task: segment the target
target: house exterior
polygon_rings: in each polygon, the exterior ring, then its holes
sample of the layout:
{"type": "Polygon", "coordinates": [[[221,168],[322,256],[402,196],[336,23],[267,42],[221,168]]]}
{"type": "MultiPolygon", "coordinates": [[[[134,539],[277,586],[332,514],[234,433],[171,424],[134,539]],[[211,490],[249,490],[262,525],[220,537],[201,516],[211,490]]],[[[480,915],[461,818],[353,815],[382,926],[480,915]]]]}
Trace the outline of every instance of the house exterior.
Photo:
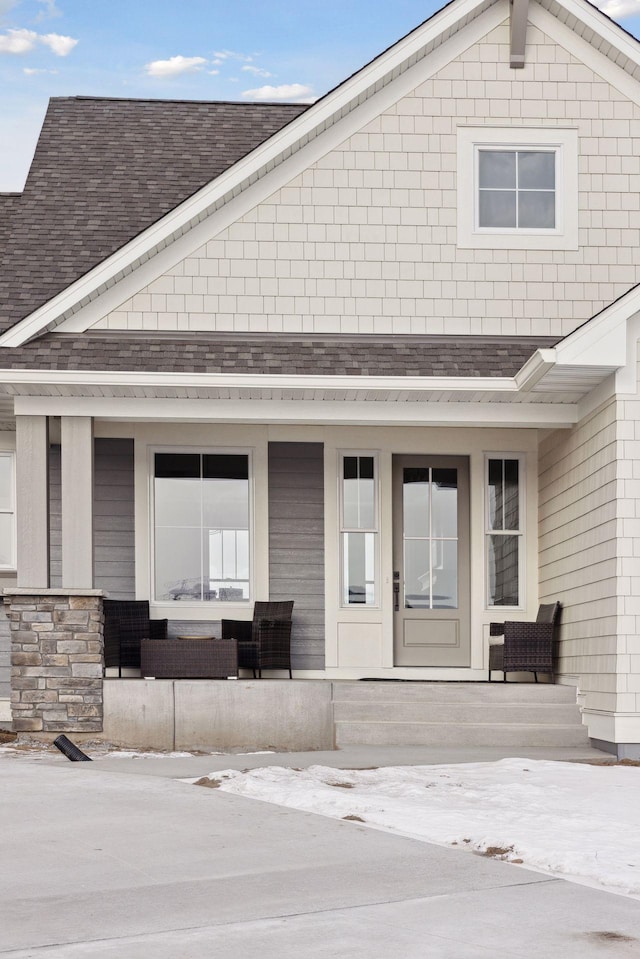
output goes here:
{"type": "Polygon", "coordinates": [[[99,597],[150,599],[153,616],[170,618],[170,631],[208,631],[223,617],[250,619],[254,599],[294,599],[293,667],[298,678],[381,678],[480,681],[487,678],[489,622],[534,618],[539,602],[563,603],[556,682],[576,686],[591,740],[622,756],[640,752],[640,401],[637,378],[640,295],[640,44],[585,0],[456,0],[312,106],[52,99],[24,194],[0,196],[2,267],[0,285],[0,564],[6,607],[14,620],[13,722],[23,731],[100,728],[99,597]],[[45,645],[58,624],[88,632],[62,651],[45,645]],[[65,670],[86,685],[69,693],[65,670]]]}

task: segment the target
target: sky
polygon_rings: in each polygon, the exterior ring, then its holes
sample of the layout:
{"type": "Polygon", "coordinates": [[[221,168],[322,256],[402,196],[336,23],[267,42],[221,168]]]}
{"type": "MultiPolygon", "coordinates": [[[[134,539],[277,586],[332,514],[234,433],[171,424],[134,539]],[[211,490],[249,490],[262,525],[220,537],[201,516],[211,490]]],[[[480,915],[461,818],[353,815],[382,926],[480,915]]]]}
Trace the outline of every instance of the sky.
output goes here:
{"type": "MultiPolygon", "coordinates": [[[[50,96],[93,96],[211,100],[312,102],[437,11],[444,4],[439,0],[300,0],[0,0],[0,191],[20,191],[23,186],[50,96]]],[[[597,0],[607,13],[640,38],[640,0],[597,0]]]]}

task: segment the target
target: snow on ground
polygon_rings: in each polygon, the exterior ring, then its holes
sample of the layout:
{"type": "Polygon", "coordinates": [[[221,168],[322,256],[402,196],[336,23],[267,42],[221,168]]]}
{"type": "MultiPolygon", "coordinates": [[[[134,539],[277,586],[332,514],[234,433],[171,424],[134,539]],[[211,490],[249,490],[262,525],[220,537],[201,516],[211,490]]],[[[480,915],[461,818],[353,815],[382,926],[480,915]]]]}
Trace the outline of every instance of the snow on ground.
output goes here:
{"type": "Polygon", "coordinates": [[[499,762],[348,770],[314,766],[302,770],[269,766],[245,771],[229,770],[211,773],[208,778],[226,792],[341,819],[352,818],[378,828],[427,842],[465,847],[564,878],[640,898],[640,768],[514,759],[504,759],[499,762]]]}

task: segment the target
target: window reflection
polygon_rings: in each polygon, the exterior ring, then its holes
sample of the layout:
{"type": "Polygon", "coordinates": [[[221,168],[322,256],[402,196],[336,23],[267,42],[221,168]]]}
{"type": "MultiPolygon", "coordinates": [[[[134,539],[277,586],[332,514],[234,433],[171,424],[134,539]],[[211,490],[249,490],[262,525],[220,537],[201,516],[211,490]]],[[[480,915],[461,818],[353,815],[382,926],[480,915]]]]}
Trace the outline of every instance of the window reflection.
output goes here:
{"type": "Polygon", "coordinates": [[[199,454],[164,453],[155,455],[155,598],[160,600],[191,601],[249,601],[250,576],[249,495],[248,456],[243,454],[199,454]]]}

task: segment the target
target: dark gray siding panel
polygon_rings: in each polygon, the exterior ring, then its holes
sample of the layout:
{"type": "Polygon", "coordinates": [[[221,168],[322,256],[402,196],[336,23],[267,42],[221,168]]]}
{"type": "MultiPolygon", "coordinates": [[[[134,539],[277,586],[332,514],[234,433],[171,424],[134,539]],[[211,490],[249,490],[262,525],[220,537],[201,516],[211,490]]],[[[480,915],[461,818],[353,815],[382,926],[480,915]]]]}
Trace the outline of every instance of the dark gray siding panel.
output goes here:
{"type": "Polygon", "coordinates": [[[134,444],[132,439],[115,439],[99,438],[95,440],[94,533],[94,567],[96,588],[104,589],[112,599],[135,599],[134,484],[134,444]]]}
{"type": "Polygon", "coordinates": [[[269,443],[269,510],[270,600],[294,600],[292,643],[292,664],[294,669],[324,669],[324,478],[323,445],[316,443],[269,443]]]}
{"type": "MultiPolygon", "coordinates": [[[[94,448],[94,565],[95,586],[108,592],[110,597],[116,599],[135,599],[134,490],[134,455],[133,440],[96,438],[94,448]]],[[[61,525],[60,446],[53,446],[50,451],[50,548],[51,582],[52,587],[61,586],[61,525]]]]}

